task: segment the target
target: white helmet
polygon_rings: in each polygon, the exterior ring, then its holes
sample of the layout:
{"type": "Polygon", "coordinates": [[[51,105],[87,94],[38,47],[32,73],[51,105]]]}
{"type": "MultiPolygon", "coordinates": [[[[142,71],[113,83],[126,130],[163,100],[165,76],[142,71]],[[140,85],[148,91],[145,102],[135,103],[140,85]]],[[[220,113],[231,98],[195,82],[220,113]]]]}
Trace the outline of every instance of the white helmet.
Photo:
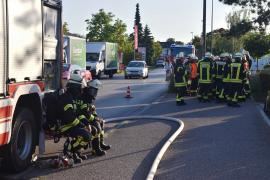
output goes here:
{"type": "Polygon", "coordinates": [[[90,81],[89,81],[87,85],[89,86],[87,87],[92,87],[96,89],[98,89],[102,87],[102,84],[99,80],[95,79],[90,81]]]}

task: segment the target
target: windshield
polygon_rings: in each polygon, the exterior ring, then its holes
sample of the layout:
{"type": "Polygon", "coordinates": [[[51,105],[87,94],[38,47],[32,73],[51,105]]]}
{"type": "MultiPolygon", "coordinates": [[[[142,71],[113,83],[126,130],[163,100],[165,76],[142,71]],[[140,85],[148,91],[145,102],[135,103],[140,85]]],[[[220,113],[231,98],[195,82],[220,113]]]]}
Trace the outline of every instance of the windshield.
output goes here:
{"type": "Polygon", "coordinates": [[[87,62],[95,62],[99,61],[99,53],[87,53],[86,57],[87,56],[86,58],[87,62]]]}
{"type": "Polygon", "coordinates": [[[140,62],[130,62],[128,65],[128,67],[144,67],[144,63],[140,62]]]}
{"type": "Polygon", "coordinates": [[[171,52],[174,57],[176,56],[181,52],[183,52],[185,57],[186,57],[190,54],[192,54],[192,48],[188,47],[173,47],[172,49],[171,47],[171,52]]]}

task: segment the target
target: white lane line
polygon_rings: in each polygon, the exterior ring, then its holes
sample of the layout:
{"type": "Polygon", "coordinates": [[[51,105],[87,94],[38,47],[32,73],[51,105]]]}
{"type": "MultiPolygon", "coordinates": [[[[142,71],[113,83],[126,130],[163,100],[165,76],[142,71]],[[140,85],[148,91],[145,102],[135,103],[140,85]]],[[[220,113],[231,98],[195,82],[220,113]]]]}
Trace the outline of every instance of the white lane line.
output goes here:
{"type": "Polygon", "coordinates": [[[147,119],[158,120],[169,121],[176,122],[179,126],[179,128],[173,134],[165,143],[162,147],[155,159],[153,163],[146,179],[147,180],[153,180],[153,179],[155,175],[159,164],[163,156],[168,148],[172,143],[178,136],[182,131],[184,127],[184,125],[183,121],[180,120],[175,118],[158,116],[132,116],[128,117],[121,117],[108,119],[104,120],[107,122],[112,122],[132,120],[143,120],[147,119]]]}

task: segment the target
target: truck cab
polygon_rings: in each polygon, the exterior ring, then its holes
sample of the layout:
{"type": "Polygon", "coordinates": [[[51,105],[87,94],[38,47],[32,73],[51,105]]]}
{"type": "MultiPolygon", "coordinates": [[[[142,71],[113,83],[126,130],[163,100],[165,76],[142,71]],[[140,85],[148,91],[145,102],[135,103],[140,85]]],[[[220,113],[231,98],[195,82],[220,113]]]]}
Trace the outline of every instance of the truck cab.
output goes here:
{"type": "Polygon", "coordinates": [[[86,62],[86,69],[91,71],[91,74],[94,76],[98,76],[96,77],[100,78],[102,72],[104,72],[105,58],[105,53],[106,49],[105,48],[105,44],[101,43],[99,43],[94,44],[87,44],[86,62]]]}

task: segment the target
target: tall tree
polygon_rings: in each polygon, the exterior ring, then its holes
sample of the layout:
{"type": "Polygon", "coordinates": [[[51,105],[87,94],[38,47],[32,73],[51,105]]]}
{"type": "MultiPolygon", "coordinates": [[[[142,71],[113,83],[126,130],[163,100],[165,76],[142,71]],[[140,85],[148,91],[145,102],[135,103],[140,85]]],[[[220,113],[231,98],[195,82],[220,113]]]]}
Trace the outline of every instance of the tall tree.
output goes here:
{"type": "Polygon", "coordinates": [[[153,56],[154,52],[153,47],[153,37],[151,33],[150,29],[148,25],[146,25],[143,32],[143,46],[146,47],[146,58],[147,64],[152,65],[153,65],[154,61],[153,56]]]}
{"type": "Polygon", "coordinates": [[[270,2],[267,0],[219,0],[219,1],[229,5],[238,5],[245,9],[248,7],[255,16],[254,21],[254,23],[258,23],[259,26],[261,31],[265,31],[266,27],[270,24],[270,2]]]}
{"type": "Polygon", "coordinates": [[[155,60],[159,58],[162,52],[162,48],[159,42],[153,42],[153,60],[155,60]]]}
{"type": "Polygon", "coordinates": [[[128,39],[127,36],[126,31],[127,27],[125,23],[123,23],[123,21],[119,19],[116,19],[116,20],[113,26],[113,31],[111,35],[112,42],[114,42],[118,43],[119,47],[119,51],[120,50],[124,49],[124,47],[126,43],[125,41],[128,39]]]}
{"type": "Polygon", "coordinates": [[[175,43],[175,38],[169,38],[165,41],[170,43],[172,44],[175,43]]]}
{"type": "Polygon", "coordinates": [[[69,23],[65,22],[63,24],[63,34],[66,35],[69,33],[69,29],[68,24],[69,23]]]}
{"type": "Polygon", "coordinates": [[[87,30],[88,32],[86,36],[88,42],[89,41],[95,41],[93,42],[102,41],[111,41],[111,34],[112,34],[114,29],[112,24],[113,22],[114,15],[111,12],[107,13],[102,9],[100,9],[98,13],[94,14],[92,14],[92,18],[90,19],[85,20],[85,21],[87,25],[87,30]]]}
{"type": "Polygon", "coordinates": [[[140,10],[139,3],[136,4],[136,8],[135,19],[134,24],[138,26],[138,45],[141,46],[142,46],[143,42],[143,27],[141,21],[140,10]]]}
{"type": "Polygon", "coordinates": [[[238,38],[241,36],[254,29],[251,21],[250,20],[250,16],[249,11],[245,10],[241,10],[239,11],[234,11],[228,14],[226,18],[227,23],[229,30],[228,35],[232,36],[233,37],[238,38]]]}
{"type": "Polygon", "coordinates": [[[263,33],[253,32],[249,32],[251,33],[248,33],[244,36],[241,39],[243,43],[244,48],[249,51],[251,55],[257,58],[259,58],[264,55],[270,52],[270,35],[266,35],[263,33]]]}

